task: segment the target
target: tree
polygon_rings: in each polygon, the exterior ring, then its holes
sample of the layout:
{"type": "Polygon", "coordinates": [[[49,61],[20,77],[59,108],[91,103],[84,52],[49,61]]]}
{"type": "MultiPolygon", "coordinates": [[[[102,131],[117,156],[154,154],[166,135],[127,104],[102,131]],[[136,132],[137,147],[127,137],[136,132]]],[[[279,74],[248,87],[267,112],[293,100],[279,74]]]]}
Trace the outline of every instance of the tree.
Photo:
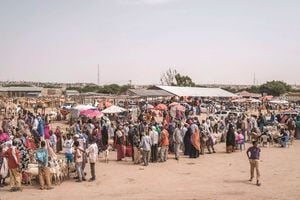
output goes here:
{"type": "Polygon", "coordinates": [[[175,76],[178,74],[177,71],[170,68],[166,71],[166,72],[162,74],[160,80],[162,85],[166,85],[171,86],[177,85],[176,82],[175,76]]]}
{"type": "Polygon", "coordinates": [[[196,85],[189,76],[185,76],[178,73],[175,76],[175,81],[176,79],[177,86],[190,87],[195,87],[196,85]]]}
{"type": "Polygon", "coordinates": [[[268,95],[279,96],[285,93],[290,91],[291,90],[291,86],[290,86],[284,82],[280,81],[271,81],[264,84],[259,87],[259,91],[262,93],[267,93],[268,95]]]}
{"type": "Polygon", "coordinates": [[[189,76],[183,75],[182,75],[176,71],[178,70],[174,70],[170,68],[164,73],[163,73],[160,80],[163,85],[174,86],[192,87],[195,87],[196,85],[189,76]]]}

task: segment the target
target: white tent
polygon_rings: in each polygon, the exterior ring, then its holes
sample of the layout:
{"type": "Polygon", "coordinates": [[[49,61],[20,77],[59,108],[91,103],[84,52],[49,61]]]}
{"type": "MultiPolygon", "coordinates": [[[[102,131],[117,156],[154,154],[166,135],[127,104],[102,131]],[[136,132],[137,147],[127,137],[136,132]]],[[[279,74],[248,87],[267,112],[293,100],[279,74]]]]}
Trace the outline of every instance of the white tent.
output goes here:
{"type": "Polygon", "coordinates": [[[97,108],[90,105],[78,105],[72,108],[72,109],[80,111],[92,109],[96,109],[97,108]]]}
{"type": "Polygon", "coordinates": [[[102,111],[102,113],[107,114],[111,114],[120,113],[125,111],[127,110],[123,108],[118,106],[113,105],[108,108],[102,111]]]}
{"type": "Polygon", "coordinates": [[[289,104],[289,102],[285,100],[282,100],[278,99],[276,100],[272,100],[268,103],[277,104],[289,104]]]}

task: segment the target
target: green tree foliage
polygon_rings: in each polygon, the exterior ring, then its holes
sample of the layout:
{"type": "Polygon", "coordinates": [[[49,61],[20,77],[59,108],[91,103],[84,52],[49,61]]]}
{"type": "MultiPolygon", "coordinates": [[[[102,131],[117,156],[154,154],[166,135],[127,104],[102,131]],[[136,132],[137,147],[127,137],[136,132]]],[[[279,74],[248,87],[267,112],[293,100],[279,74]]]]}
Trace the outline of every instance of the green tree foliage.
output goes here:
{"type": "Polygon", "coordinates": [[[175,76],[175,81],[176,79],[177,86],[190,87],[195,87],[196,85],[189,76],[185,76],[178,73],[175,76]]]}
{"type": "Polygon", "coordinates": [[[121,86],[117,84],[112,84],[108,85],[100,86],[93,85],[89,85],[82,88],[74,87],[70,87],[66,89],[69,90],[75,90],[80,92],[81,93],[93,92],[97,93],[112,94],[120,94],[126,91],[130,88],[128,85],[125,85],[121,86]]]}
{"type": "Polygon", "coordinates": [[[248,89],[245,90],[252,93],[262,93],[260,91],[260,87],[256,86],[252,86],[248,89]]]}
{"type": "Polygon", "coordinates": [[[176,71],[178,70],[174,70],[170,68],[164,73],[163,73],[160,79],[162,85],[175,86],[191,87],[195,87],[196,85],[189,76],[183,75],[182,75],[176,71]]]}
{"type": "Polygon", "coordinates": [[[267,94],[275,96],[279,96],[287,92],[291,91],[291,86],[290,86],[284,82],[280,81],[271,81],[264,84],[259,87],[259,91],[262,93],[267,93],[267,94]]]}

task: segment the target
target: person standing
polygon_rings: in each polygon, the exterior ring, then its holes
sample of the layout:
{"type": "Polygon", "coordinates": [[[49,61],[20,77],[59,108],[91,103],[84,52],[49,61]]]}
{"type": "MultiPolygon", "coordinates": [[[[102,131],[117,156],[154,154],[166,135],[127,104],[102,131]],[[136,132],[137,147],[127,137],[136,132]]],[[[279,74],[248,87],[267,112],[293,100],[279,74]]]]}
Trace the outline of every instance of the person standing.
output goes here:
{"type": "Polygon", "coordinates": [[[58,152],[57,149],[57,136],[52,132],[54,131],[50,131],[50,145],[54,152],[58,152]]]}
{"type": "Polygon", "coordinates": [[[16,147],[12,145],[12,143],[11,141],[7,143],[8,147],[7,151],[4,153],[4,157],[6,157],[8,162],[8,166],[10,175],[10,185],[11,189],[10,190],[11,192],[22,191],[21,186],[21,181],[20,164],[20,159],[19,161],[20,155],[18,154],[20,154],[16,147]]]}
{"type": "Polygon", "coordinates": [[[44,190],[45,181],[46,181],[47,189],[48,190],[54,189],[51,187],[50,172],[48,166],[48,153],[46,147],[46,143],[45,141],[41,141],[40,145],[42,146],[37,150],[36,155],[36,159],[38,163],[38,171],[39,175],[40,189],[43,190],[44,190]]]}
{"type": "Polygon", "coordinates": [[[175,155],[175,159],[178,160],[179,160],[180,152],[180,148],[183,141],[183,138],[181,132],[181,125],[179,122],[176,126],[176,128],[173,135],[174,147],[175,155]]]}
{"type": "Polygon", "coordinates": [[[141,141],[140,146],[142,148],[143,152],[143,158],[144,166],[148,166],[148,165],[150,154],[152,143],[151,139],[148,132],[147,130],[146,135],[143,136],[141,141]]]}
{"type": "Polygon", "coordinates": [[[74,155],[75,161],[75,165],[77,173],[79,179],[75,182],[80,182],[85,181],[85,175],[82,168],[83,158],[83,154],[84,150],[80,147],[80,145],[79,141],[75,141],[74,143],[75,149],[75,157],[74,155]]]}
{"type": "Polygon", "coordinates": [[[231,153],[235,151],[235,144],[236,146],[235,139],[235,132],[233,124],[230,124],[229,127],[229,129],[226,136],[226,151],[227,153],[231,153]]]}
{"type": "Polygon", "coordinates": [[[92,144],[90,145],[86,151],[88,155],[89,159],[90,166],[91,172],[91,179],[90,177],[89,181],[94,181],[96,180],[95,169],[95,165],[97,160],[98,154],[98,147],[95,140],[91,141],[92,144]]]}
{"type": "Polygon", "coordinates": [[[191,143],[192,143],[189,157],[192,158],[199,158],[201,149],[200,140],[200,132],[199,128],[196,124],[195,121],[191,126],[192,135],[191,136],[191,143]]]}
{"type": "Polygon", "coordinates": [[[251,183],[254,177],[254,170],[256,170],[256,174],[257,180],[256,185],[259,186],[261,185],[260,180],[259,161],[260,163],[260,153],[261,151],[259,147],[258,149],[257,143],[256,141],[253,142],[253,146],[248,149],[246,153],[247,153],[247,156],[250,162],[250,178],[249,180],[251,183]]]}
{"type": "Polygon", "coordinates": [[[123,130],[123,127],[121,126],[119,126],[118,130],[116,132],[115,141],[115,145],[117,149],[117,161],[122,161],[123,158],[125,158],[124,151],[124,134],[122,130],[123,130]]]}
{"type": "Polygon", "coordinates": [[[134,164],[140,164],[140,151],[139,147],[140,143],[140,136],[138,132],[137,131],[133,137],[133,141],[134,157],[134,164]]]}
{"type": "Polygon", "coordinates": [[[167,130],[167,126],[166,124],[162,132],[161,133],[160,137],[161,145],[161,154],[160,156],[161,162],[166,162],[167,160],[168,155],[169,143],[169,134],[167,130]]]}
{"type": "Polygon", "coordinates": [[[151,151],[151,161],[153,162],[157,162],[158,158],[158,145],[159,135],[157,131],[156,132],[156,127],[154,126],[152,126],[150,131],[149,134],[150,137],[152,142],[151,151]]]}

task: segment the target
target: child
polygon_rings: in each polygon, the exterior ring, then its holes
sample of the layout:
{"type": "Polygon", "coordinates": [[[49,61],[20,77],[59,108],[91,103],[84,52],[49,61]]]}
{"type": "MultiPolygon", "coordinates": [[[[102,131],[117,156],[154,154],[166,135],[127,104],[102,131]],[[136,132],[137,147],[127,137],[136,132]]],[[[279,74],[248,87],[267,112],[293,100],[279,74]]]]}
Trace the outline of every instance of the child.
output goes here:
{"type": "Polygon", "coordinates": [[[239,130],[237,137],[237,144],[238,144],[241,151],[243,150],[244,142],[244,137],[241,130],[240,132],[239,130]]]}
{"type": "Polygon", "coordinates": [[[56,149],[57,142],[57,138],[55,134],[54,134],[52,130],[50,130],[50,145],[55,153],[56,151],[57,153],[57,147],[56,149]]]}

